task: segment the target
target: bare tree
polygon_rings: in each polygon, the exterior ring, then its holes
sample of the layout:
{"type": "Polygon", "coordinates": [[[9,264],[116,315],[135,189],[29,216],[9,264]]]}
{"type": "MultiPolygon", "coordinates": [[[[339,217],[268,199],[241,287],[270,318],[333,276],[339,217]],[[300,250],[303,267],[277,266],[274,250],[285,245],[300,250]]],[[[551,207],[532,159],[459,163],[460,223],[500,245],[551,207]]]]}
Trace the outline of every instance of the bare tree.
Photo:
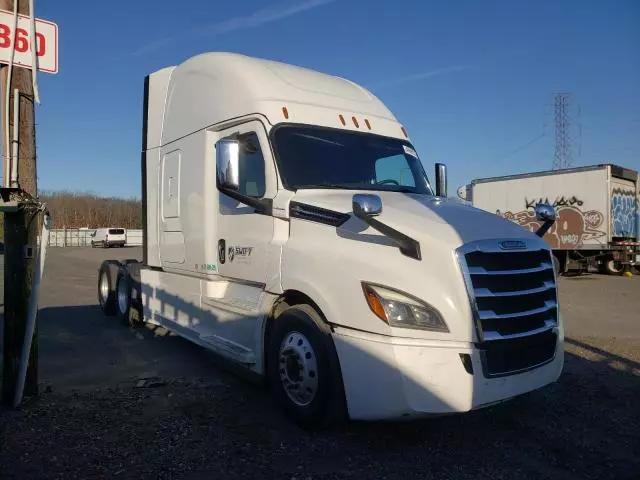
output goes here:
{"type": "Polygon", "coordinates": [[[86,227],[90,228],[111,227],[121,227],[130,229],[141,228],[142,222],[141,202],[137,199],[128,199],[113,197],[101,197],[92,193],[74,192],[50,192],[46,191],[41,193],[40,197],[47,205],[51,215],[53,228],[79,228],[86,227]]]}

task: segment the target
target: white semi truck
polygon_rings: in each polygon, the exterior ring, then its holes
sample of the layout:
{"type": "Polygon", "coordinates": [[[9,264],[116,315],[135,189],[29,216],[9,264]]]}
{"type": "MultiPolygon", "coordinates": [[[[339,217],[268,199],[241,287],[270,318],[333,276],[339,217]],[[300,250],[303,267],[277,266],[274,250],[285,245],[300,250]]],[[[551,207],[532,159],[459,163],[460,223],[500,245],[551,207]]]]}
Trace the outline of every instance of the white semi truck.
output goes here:
{"type": "MultiPolygon", "coordinates": [[[[318,425],[344,418],[374,420],[465,412],[494,404],[556,382],[563,368],[564,336],[550,247],[538,236],[498,216],[446,199],[446,167],[437,163],[434,189],[404,128],[377,97],[351,81],[287,64],[234,54],[202,53],[180,64],[154,72],[145,79],[142,153],[143,261],[105,261],[99,269],[98,296],[103,311],[133,325],[159,324],[266,380],[289,415],[302,426],[318,425]]],[[[554,211],[546,204],[536,208],[547,229],[554,221],[554,211]]]]}
{"type": "Polygon", "coordinates": [[[471,202],[473,206],[501,216],[533,231],[541,227],[534,210],[539,202],[549,203],[556,209],[557,221],[543,237],[553,249],[559,274],[571,271],[579,274],[591,267],[597,267],[602,273],[619,274],[633,266],[640,266],[640,180],[636,171],[611,164],[599,164],[565,169],[542,171],[497,177],[473,179],[470,184],[458,188],[458,196],[464,200],[471,202]]]}

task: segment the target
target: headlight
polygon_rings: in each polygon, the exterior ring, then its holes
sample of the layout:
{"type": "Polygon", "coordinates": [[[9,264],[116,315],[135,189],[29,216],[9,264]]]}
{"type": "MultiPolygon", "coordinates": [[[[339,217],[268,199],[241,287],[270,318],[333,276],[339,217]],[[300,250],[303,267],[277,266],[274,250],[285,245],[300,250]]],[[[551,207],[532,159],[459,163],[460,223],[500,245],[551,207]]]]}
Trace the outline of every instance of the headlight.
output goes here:
{"type": "Polygon", "coordinates": [[[406,294],[381,286],[362,283],[363,290],[368,304],[373,313],[392,327],[418,329],[441,332],[450,332],[439,312],[433,307],[421,301],[406,294]]]}

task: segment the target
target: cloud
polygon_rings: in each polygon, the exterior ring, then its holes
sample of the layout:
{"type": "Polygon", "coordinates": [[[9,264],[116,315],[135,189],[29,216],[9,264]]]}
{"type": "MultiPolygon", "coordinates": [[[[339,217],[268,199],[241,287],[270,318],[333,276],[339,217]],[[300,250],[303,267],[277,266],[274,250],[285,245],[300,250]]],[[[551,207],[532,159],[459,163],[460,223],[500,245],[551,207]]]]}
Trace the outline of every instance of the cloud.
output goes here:
{"type": "Polygon", "coordinates": [[[369,85],[369,88],[376,88],[390,86],[425,79],[450,73],[458,72],[470,68],[470,65],[459,65],[431,70],[419,73],[396,77],[373,84],[369,85]]]}
{"type": "Polygon", "coordinates": [[[147,44],[131,52],[130,56],[138,56],[152,51],[157,50],[166,45],[170,43],[172,39],[177,37],[170,37],[164,39],[158,40],[147,44]]]}
{"type": "Polygon", "coordinates": [[[276,21],[334,2],[335,0],[307,0],[307,1],[267,8],[255,12],[248,16],[235,18],[205,27],[199,28],[193,32],[201,35],[214,36],[234,31],[252,28],[276,21]]]}
{"type": "MultiPolygon", "coordinates": [[[[334,2],[337,0],[306,0],[306,1],[284,4],[259,10],[247,16],[233,18],[225,21],[205,26],[198,27],[186,32],[186,36],[215,36],[227,33],[256,27],[296,15],[334,2]]],[[[180,38],[184,38],[185,34],[177,36],[168,37],[151,42],[137,49],[130,54],[133,56],[138,56],[162,48],[168,44],[173,40],[180,38]]]]}
{"type": "Polygon", "coordinates": [[[530,49],[531,50],[520,51],[507,55],[494,55],[485,57],[472,62],[461,65],[457,65],[425,71],[420,73],[403,75],[387,79],[380,82],[367,85],[371,89],[390,86],[422,80],[442,75],[468,70],[490,66],[498,64],[503,64],[507,62],[511,62],[528,57],[539,52],[540,48],[530,49]]]}

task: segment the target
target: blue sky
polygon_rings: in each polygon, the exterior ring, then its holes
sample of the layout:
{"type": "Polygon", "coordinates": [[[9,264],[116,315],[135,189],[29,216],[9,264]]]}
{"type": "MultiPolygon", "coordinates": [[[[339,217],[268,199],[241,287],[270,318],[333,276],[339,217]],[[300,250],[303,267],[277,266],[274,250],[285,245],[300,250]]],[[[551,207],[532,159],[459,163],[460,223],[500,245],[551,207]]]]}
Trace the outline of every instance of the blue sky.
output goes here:
{"type": "Polygon", "coordinates": [[[205,51],[231,51],[292,63],[349,78],[371,89],[405,125],[431,177],[435,161],[448,163],[450,193],[473,178],[545,169],[552,166],[554,139],[553,94],[557,91],[570,91],[575,107],[571,110],[574,166],[610,162],[640,171],[640,2],[633,0],[600,1],[502,0],[469,1],[367,0],[190,0],[182,3],[148,0],[122,3],[37,0],[36,16],[59,24],[60,64],[58,75],[39,74],[41,103],[36,112],[39,189],[90,191],[103,195],[138,197],[142,93],[144,75],[205,51]]]}

